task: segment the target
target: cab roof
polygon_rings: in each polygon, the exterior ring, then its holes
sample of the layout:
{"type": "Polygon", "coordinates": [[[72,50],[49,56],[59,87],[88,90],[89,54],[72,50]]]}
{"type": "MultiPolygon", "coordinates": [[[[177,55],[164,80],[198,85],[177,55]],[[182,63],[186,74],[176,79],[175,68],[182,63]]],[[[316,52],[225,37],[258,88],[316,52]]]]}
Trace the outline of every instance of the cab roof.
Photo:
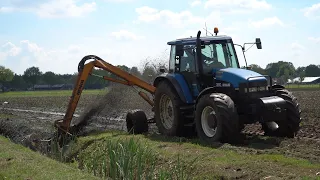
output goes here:
{"type": "MultiPolygon", "coordinates": [[[[170,41],[166,44],[170,45],[174,45],[191,44],[195,44],[196,42],[197,37],[196,39],[196,37],[193,37],[189,38],[184,38],[178,39],[171,41],[170,41]]],[[[200,37],[201,41],[210,41],[227,40],[231,40],[233,39],[229,36],[221,35],[217,36],[208,36],[200,37]]]]}

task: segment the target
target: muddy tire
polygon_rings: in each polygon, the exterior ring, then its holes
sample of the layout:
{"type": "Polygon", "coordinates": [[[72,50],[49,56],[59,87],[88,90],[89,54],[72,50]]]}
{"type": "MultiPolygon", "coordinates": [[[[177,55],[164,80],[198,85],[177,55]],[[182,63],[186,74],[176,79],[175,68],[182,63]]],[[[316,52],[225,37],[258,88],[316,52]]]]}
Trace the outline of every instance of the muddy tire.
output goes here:
{"type": "Polygon", "coordinates": [[[167,136],[179,136],[182,134],[184,123],[183,125],[182,116],[180,110],[181,101],[177,93],[176,92],[168,82],[164,80],[159,83],[156,90],[155,95],[155,118],[156,124],[160,133],[167,136]]]}
{"type": "Polygon", "coordinates": [[[199,138],[204,142],[210,144],[217,142],[228,142],[232,143],[236,141],[239,133],[239,120],[237,112],[236,112],[233,100],[228,96],[224,94],[218,93],[214,93],[208,94],[200,98],[196,107],[196,115],[195,120],[197,133],[199,138]]]}
{"type": "Polygon", "coordinates": [[[148,131],[148,121],[145,113],[141,110],[133,110],[135,111],[128,112],[126,118],[127,131],[130,133],[135,134],[140,134],[147,133],[148,131]]]}
{"type": "Polygon", "coordinates": [[[300,128],[301,116],[300,118],[301,112],[301,110],[298,101],[297,103],[297,98],[290,92],[286,89],[276,88],[274,91],[276,95],[282,98],[286,101],[287,107],[287,111],[286,116],[287,114],[287,119],[279,121],[274,121],[278,124],[279,128],[277,130],[273,131],[268,128],[267,125],[263,124],[262,123],[262,127],[264,131],[266,136],[285,137],[292,138],[296,135],[300,128]]]}

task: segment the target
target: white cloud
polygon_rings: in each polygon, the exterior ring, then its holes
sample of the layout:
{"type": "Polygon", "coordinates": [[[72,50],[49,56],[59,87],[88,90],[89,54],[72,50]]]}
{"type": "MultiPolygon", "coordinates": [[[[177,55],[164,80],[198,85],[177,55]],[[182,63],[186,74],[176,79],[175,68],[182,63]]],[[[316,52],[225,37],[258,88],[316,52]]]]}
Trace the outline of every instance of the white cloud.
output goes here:
{"type": "Polygon", "coordinates": [[[206,21],[207,22],[213,22],[216,24],[209,24],[212,25],[217,26],[222,23],[222,17],[219,11],[215,11],[211,12],[208,16],[200,17],[202,16],[196,16],[189,11],[174,12],[169,10],[160,10],[146,6],[138,8],[137,7],[136,11],[138,14],[138,20],[134,22],[155,23],[156,23],[160,25],[170,26],[172,28],[184,28],[190,26],[197,27],[204,27],[206,21]]]}
{"type": "Polygon", "coordinates": [[[2,50],[6,52],[5,53],[9,56],[16,56],[21,52],[21,48],[20,48],[16,46],[12,43],[10,42],[8,42],[3,45],[2,46],[2,50]]]}
{"type": "Polygon", "coordinates": [[[142,39],[138,41],[120,41],[112,40],[113,37],[110,34],[108,35],[92,37],[88,39],[82,44],[63,45],[63,44],[55,49],[52,47],[46,48],[37,43],[27,40],[23,40],[17,43],[6,43],[5,48],[0,45],[0,61],[8,68],[12,69],[15,73],[22,74],[26,68],[33,66],[39,67],[42,72],[51,71],[62,74],[67,73],[71,74],[77,71],[77,67],[80,60],[85,56],[90,54],[97,55],[109,63],[116,65],[125,65],[129,67],[138,66],[141,61],[148,56],[153,57],[158,55],[159,49],[162,51],[164,45],[154,41],[146,41],[142,39]],[[9,53],[16,56],[8,56],[9,53]],[[149,48],[140,48],[146,46],[149,48]],[[19,49],[18,54],[16,49],[19,49]]]}
{"type": "Polygon", "coordinates": [[[132,2],[136,0],[103,0],[106,2],[114,2],[119,3],[128,2],[132,2]]]}
{"type": "Polygon", "coordinates": [[[320,43],[320,37],[316,38],[317,37],[309,37],[308,40],[318,43],[320,43]]]}
{"type": "Polygon", "coordinates": [[[81,46],[77,45],[70,45],[68,48],[67,52],[72,53],[76,53],[81,52],[81,46]]]}
{"type": "Polygon", "coordinates": [[[295,43],[291,43],[291,49],[294,50],[301,50],[305,49],[305,47],[298,43],[294,42],[295,43]]]}
{"type": "Polygon", "coordinates": [[[10,7],[0,7],[0,13],[8,13],[14,11],[14,8],[10,7]]]}
{"type": "Polygon", "coordinates": [[[11,2],[12,6],[4,7],[0,7],[0,12],[12,12],[16,11],[25,12],[29,12],[34,13],[41,17],[46,18],[52,18],[73,17],[80,17],[84,15],[92,12],[96,10],[96,3],[94,2],[89,3],[77,4],[75,0],[45,0],[43,1],[33,1],[32,3],[28,3],[21,1],[15,1],[11,2]]]}
{"type": "Polygon", "coordinates": [[[295,56],[298,57],[296,56],[301,56],[303,52],[306,48],[302,45],[296,42],[292,43],[291,44],[291,49],[294,57],[295,56]]]}
{"type": "Polygon", "coordinates": [[[197,6],[202,4],[201,0],[195,0],[190,3],[190,4],[192,7],[197,6]]]}
{"type": "Polygon", "coordinates": [[[320,19],[320,3],[316,4],[313,4],[312,6],[302,9],[303,13],[304,11],[304,16],[309,18],[320,19]]]}
{"type": "Polygon", "coordinates": [[[196,16],[195,16],[189,11],[174,12],[169,10],[160,10],[146,6],[142,6],[144,7],[136,8],[136,12],[138,13],[138,20],[135,22],[146,22],[144,23],[156,22],[160,24],[165,23],[163,24],[169,25],[172,27],[178,27],[182,28],[187,25],[194,24],[194,25],[199,24],[199,23],[204,24],[204,18],[196,16]]]}
{"type": "Polygon", "coordinates": [[[251,26],[255,28],[263,28],[272,26],[276,25],[284,27],[285,25],[278,17],[274,16],[274,17],[265,18],[259,21],[251,21],[249,22],[249,26],[251,26]]]}
{"type": "Polygon", "coordinates": [[[207,0],[207,1],[205,4],[205,8],[210,8],[219,10],[223,12],[230,13],[246,13],[251,12],[255,10],[268,10],[272,8],[272,5],[268,3],[264,0],[207,0]]]}
{"type": "Polygon", "coordinates": [[[112,34],[110,35],[118,39],[119,41],[119,39],[126,40],[139,40],[145,38],[142,36],[140,36],[126,30],[121,30],[119,31],[110,33],[112,34]]]}
{"type": "Polygon", "coordinates": [[[0,62],[1,62],[7,59],[7,57],[13,57],[19,55],[21,53],[21,49],[22,48],[18,47],[11,42],[8,42],[4,44],[0,47],[0,62]]]}

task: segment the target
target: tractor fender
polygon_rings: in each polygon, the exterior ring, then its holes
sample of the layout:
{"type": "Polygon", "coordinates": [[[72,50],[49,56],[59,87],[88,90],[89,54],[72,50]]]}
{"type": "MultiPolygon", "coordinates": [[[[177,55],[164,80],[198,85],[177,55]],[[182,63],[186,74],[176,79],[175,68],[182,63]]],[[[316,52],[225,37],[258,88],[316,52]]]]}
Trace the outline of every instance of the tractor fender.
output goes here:
{"type": "Polygon", "coordinates": [[[213,93],[217,91],[216,90],[215,87],[209,87],[207,88],[206,88],[201,91],[196,99],[196,104],[197,104],[199,99],[204,95],[209,93],[213,93]]]}
{"type": "Polygon", "coordinates": [[[169,74],[165,73],[163,74],[162,74],[157,77],[156,78],[153,83],[153,86],[158,87],[156,86],[160,83],[159,82],[164,80],[169,82],[172,87],[174,88],[182,102],[184,103],[188,103],[187,98],[181,87],[181,86],[178,81],[173,77],[175,76],[170,76],[169,74]]]}

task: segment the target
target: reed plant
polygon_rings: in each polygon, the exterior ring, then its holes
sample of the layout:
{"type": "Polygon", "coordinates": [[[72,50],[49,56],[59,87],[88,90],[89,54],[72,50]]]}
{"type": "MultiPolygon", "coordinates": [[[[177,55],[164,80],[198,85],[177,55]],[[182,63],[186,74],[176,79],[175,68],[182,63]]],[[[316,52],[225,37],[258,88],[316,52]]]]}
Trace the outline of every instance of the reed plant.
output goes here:
{"type": "Polygon", "coordinates": [[[128,139],[110,139],[100,140],[93,143],[78,155],[79,163],[80,168],[99,177],[106,179],[110,178],[113,179],[138,180],[143,179],[143,180],[154,179],[188,179],[190,170],[187,168],[191,165],[181,161],[180,156],[177,156],[177,160],[173,160],[170,164],[165,162],[160,157],[154,150],[145,143],[140,142],[138,139],[132,137],[128,139]]]}

